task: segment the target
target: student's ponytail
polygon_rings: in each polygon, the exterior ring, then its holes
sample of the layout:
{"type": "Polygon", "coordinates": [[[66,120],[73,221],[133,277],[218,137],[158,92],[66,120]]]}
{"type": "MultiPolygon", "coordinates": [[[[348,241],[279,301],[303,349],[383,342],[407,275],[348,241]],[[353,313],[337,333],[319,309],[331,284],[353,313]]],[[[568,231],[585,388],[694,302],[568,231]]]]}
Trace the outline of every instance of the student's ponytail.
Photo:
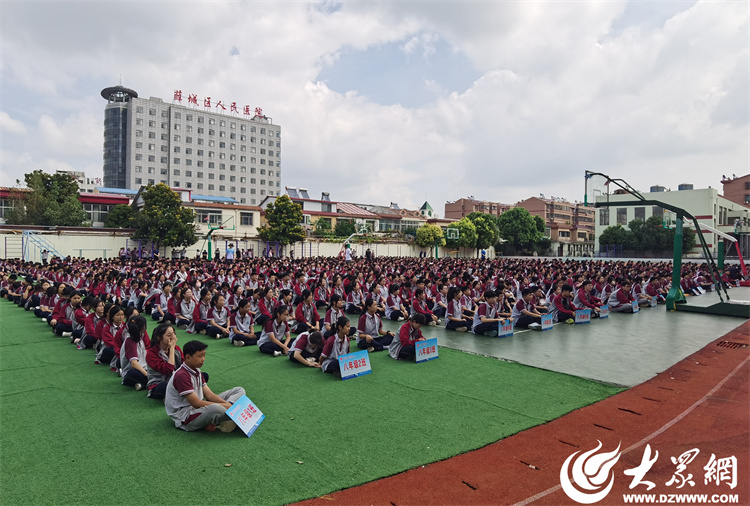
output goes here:
{"type": "Polygon", "coordinates": [[[346,316],[342,316],[337,319],[335,324],[336,332],[345,327],[350,321],[346,316]]]}
{"type": "Polygon", "coordinates": [[[139,315],[134,315],[129,318],[127,324],[127,329],[131,340],[132,340],[136,343],[141,343],[142,335],[146,328],[146,322],[145,318],[139,315]]]}

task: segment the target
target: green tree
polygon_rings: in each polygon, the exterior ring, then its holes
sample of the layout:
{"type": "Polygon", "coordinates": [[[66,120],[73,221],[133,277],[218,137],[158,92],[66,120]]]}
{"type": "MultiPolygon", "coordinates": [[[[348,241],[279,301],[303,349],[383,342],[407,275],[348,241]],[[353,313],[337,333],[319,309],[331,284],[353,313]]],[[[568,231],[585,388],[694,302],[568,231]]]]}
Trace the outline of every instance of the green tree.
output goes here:
{"type": "Polygon", "coordinates": [[[475,246],[478,250],[488,248],[496,244],[499,239],[499,231],[496,220],[492,215],[476,212],[472,212],[467,217],[474,225],[476,229],[477,238],[475,246]]]}
{"type": "Polygon", "coordinates": [[[122,204],[118,204],[112,208],[109,212],[105,223],[105,227],[110,228],[132,228],[135,226],[136,212],[130,205],[122,204]]]}
{"type": "Polygon", "coordinates": [[[285,246],[305,239],[305,232],[301,225],[303,219],[302,208],[299,204],[292,202],[288,195],[281,195],[273,202],[268,204],[265,214],[266,219],[266,223],[258,229],[258,233],[261,239],[265,241],[277,241],[285,246]]]}
{"type": "Polygon", "coordinates": [[[599,238],[599,243],[602,245],[616,245],[628,248],[634,243],[634,239],[632,236],[632,232],[618,223],[617,225],[607,227],[601,234],[599,238]]]}
{"type": "Polygon", "coordinates": [[[356,232],[356,228],[354,223],[352,220],[344,219],[338,219],[336,224],[335,231],[335,235],[338,237],[348,237],[356,232]]]}
{"type": "Polygon", "coordinates": [[[138,212],[134,220],[135,226],[134,238],[148,240],[154,243],[158,249],[162,246],[176,247],[193,245],[197,240],[196,236],[195,213],[192,209],[182,207],[180,196],[165,184],[161,183],[155,185],[149,184],[141,194],[144,204],[143,208],[138,212]]]}
{"type": "MultiPolygon", "coordinates": [[[[82,204],[79,200],[79,195],[77,183],[73,178],[65,174],[57,174],[51,175],[39,170],[25,174],[24,181],[30,192],[12,191],[13,210],[6,214],[5,219],[7,224],[54,226],[81,226],[88,219],[82,204]]],[[[20,180],[15,182],[20,186],[20,180]]]]}
{"type": "Polygon", "coordinates": [[[473,248],[476,246],[477,236],[476,228],[473,222],[466,217],[465,217],[457,222],[450,223],[447,228],[454,228],[459,230],[459,239],[451,239],[446,241],[447,246],[452,247],[460,247],[473,248]]]}
{"type": "Polygon", "coordinates": [[[514,207],[503,213],[496,220],[500,237],[506,241],[507,247],[510,251],[525,250],[530,251],[543,236],[545,224],[543,218],[533,216],[524,208],[518,207],[514,207]]]}
{"type": "Polygon", "coordinates": [[[319,218],[314,225],[313,234],[318,237],[329,237],[333,236],[330,218],[319,218]]]}
{"type": "Polygon", "coordinates": [[[419,246],[424,247],[444,246],[446,243],[442,229],[438,226],[429,224],[425,224],[417,229],[416,234],[416,241],[419,246]]]}

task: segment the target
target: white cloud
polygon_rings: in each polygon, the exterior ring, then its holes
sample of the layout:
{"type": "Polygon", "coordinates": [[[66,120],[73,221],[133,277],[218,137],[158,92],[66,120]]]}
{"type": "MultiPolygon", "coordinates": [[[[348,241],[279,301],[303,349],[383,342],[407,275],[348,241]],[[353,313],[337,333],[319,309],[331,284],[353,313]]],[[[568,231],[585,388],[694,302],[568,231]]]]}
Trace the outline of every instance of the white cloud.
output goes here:
{"type": "Polygon", "coordinates": [[[0,129],[5,132],[13,134],[24,134],[27,130],[25,125],[21,121],[11,118],[9,114],[3,111],[0,111],[0,129]]]}
{"type": "Polygon", "coordinates": [[[511,203],[541,193],[581,199],[584,169],[609,172],[643,189],[655,183],[673,186],[688,180],[699,186],[717,185],[722,172],[744,173],[750,165],[748,134],[748,14],[745,4],[701,2],[654,17],[641,17],[625,1],[561,3],[491,2],[195,3],[128,3],[111,24],[112,4],[90,3],[42,4],[6,3],[0,33],[3,111],[1,115],[3,132],[15,136],[3,146],[3,178],[22,178],[24,171],[64,164],[100,175],[104,103],[98,91],[119,81],[143,95],[171,100],[173,90],[261,107],[282,127],[282,184],[330,191],[333,199],[417,207],[427,199],[440,214],[442,202],[469,195],[511,203]],[[470,89],[445,89],[437,75],[410,81],[394,78],[392,85],[438,97],[422,108],[381,105],[354,89],[341,95],[318,79],[323,66],[342,65],[340,56],[395,43],[409,56],[431,59],[444,43],[468,57],[476,70],[470,89]]]}

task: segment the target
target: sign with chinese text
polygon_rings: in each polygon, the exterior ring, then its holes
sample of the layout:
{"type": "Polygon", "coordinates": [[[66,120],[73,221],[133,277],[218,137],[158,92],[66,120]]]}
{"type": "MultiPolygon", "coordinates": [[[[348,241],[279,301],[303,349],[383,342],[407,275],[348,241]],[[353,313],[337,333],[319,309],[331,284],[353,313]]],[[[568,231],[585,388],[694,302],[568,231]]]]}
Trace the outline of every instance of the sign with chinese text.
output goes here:
{"type": "Polygon", "coordinates": [[[541,329],[542,331],[551,330],[553,329],[553,315],[549,314],[546,314],[541,316],[541,329]]]}
{"type": "Polygon", "coordinates": [[[227,416],[234,421],[241,430],[249,437],[254,433],[264,419],[266,417],[247,396],[244,395],[234,403],[226,412],[227,416]]]}
{"type": "Polygon", "coordinates": [[[637,300],[632,301],[632,305],[633,313],[638,313],[639,311],[639,305],[637,300]]]}
{"type": "Polygon", "coordinates": [[[438,358],[438,346],[436,337],[423,341],[419,341],[415,343],[416,361],[418,363],[424,362],[438,358]]]}
{"type": "Polygon", "coordinates": [[[498,337],[509,337],[513,335],[514,327],[513,322],[507,319],[498,323],[498,337]]]}
{"type": "Polygon", "coordinates": [[[599,307],[600,311],[599,316],[600,319],[604,318],[608,318],[609,314],[609,306],[607,305],[603,305],[599,307]]]}
{"type": "Polygon", "coordinates": [[[341,375],[341,379],[345,380],[372,373],[369,357],[367,350],[363,350],[361,351],[347,354],[338,357],[341,375]]]}
{"type": "Polygon", "coordinates": [[[586,324],[591,322],[591,309],[583,309],[581,310],[576,310],[575,315],[575,324],[586,324]]]}

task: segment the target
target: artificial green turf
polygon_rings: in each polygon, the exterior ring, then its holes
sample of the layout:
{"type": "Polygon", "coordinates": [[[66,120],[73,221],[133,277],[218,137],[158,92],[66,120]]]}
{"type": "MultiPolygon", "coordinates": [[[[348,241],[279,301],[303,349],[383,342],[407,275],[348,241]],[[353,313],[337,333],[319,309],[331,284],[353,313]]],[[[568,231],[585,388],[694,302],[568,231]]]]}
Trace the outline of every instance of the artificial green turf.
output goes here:
{"type": "MultiPolygon", "coordinates": [[[[94,366],[92,350],[77,351],[68,339],[53,337],[45,323],[0,299],[0,503],[10,505],[35,504],[159,504],[283,504],[317,496],[393,474],[483,446],[619,392],[620,388],[565,375],[442,348],[439,360],[418,364],[392,360],[385,352],[371,355],[373,374],[342,382],[316,369],[297,366],[284,357],[274,358],[260,353],[256,347],[234,348],[225,340],[215,341],[198,336],[210,343],[204,370],[211,375],[209,385],[216,392],[241,385],[267,418],[250,439],[238,430],[231,434],[179,431],[166,415],[162,403],[123,385],[107,366],[94,366]]],[[[196,337],[178,330],[180,344],[196,337]]]]}

